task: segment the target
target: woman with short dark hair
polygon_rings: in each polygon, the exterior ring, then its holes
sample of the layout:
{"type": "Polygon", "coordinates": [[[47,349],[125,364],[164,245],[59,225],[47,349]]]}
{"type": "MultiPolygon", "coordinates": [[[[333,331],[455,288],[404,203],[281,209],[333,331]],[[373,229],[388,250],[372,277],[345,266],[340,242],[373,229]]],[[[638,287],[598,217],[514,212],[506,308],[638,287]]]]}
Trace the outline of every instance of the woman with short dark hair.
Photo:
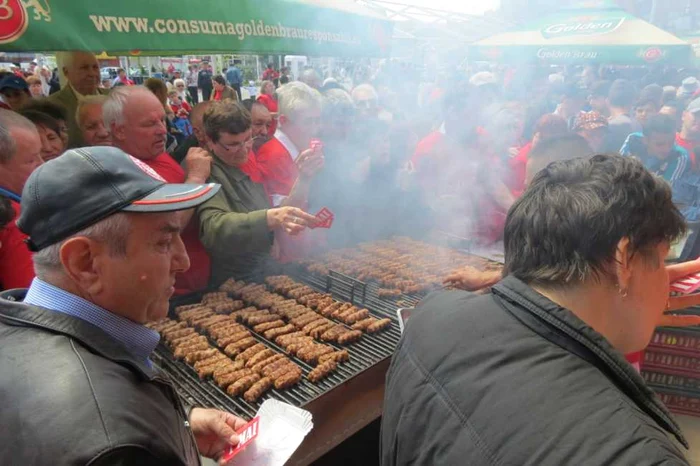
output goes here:
{"type": "Polygon", "coordinates": [[[226,80],[223,76],[217,75],[212,78],[213,82],[213,91],[212,95],[211,100],[217,101],[230,100],[234,101],[238,101],[238,96],[235,90],[231,87],[226,84],[226,80]]]}
{"type": "Polygon", "coordinates": [[[542,466],[569,464],[688,465],[686,458],[670,437],[687,446],[687,441],[666,408],[622,355],[644,349],[665,312],[700,304],[700,295],[669,297],[669,282],[700,270],[700,261],[665,267],[670,244],[686,232],[685,221],[672,201],[670,185],[648,172],[638,160],[615,155],[601,155],[552,163],[536,175],[526,191],[509,210],[505,227],[505,278],[492,287],[492,293],[478,296],[461,291],[439,291],[424,299],[412,315],[388,373],[382,424],[382,464],[493,464],[536,464],[542,466]]]}
{"type": "Polygon", "coordinates": [[[19,113],[34,123],[38,132],[42,143],[41,156],[42,160],[46,162],[60,156],[66,149],[66,145],[64,141],[61,137],[61,129],[58,121],[50,115],[34,110],[24,110],[19,113]]]}

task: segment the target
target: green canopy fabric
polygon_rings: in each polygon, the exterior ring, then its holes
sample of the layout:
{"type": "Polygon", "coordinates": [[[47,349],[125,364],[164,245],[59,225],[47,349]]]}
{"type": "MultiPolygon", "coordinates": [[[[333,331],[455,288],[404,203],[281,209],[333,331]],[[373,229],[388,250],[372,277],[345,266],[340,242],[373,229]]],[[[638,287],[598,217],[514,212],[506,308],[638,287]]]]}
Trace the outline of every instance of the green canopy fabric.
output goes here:
{"type": "Polygon", "coordinates": [[[593,62],[629,65],[644,65],[657,63],[683,65],[689,62],[692,52],[689,44],[667,32],[627,13],[608,0],[582,2],[574,8],[564,9],[550,16],[517,30],[495,35],[477,42],[469,47],[469,60],[480,61],[553,63],[560,64],[593,62]]]}
{"type": "Polygon", "coordinates": [[[34,51],[89,50],[94,52],[129,53],[133,55],[158,53],[162,55],[203,52],[234,52],[296,54],[330,56],[350,56],[383,57],[389,55],[393,26],[392,22],[368,10],[347,7],[347,0],[327,3],[334,5],[338,3],[343,8],[330,8],[315,0],[177,0],[0,0],[0,48],[4,51],[34,51]]]}

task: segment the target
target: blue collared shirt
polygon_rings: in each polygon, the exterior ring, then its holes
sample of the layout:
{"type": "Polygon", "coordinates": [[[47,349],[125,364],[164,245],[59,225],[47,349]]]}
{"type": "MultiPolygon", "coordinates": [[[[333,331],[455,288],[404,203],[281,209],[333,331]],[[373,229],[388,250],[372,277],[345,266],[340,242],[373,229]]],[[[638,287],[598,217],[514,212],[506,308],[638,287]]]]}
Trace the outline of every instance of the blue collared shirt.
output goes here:
{"type": "Polygon", "coordinates": [[[96,326],[118,341],[133,355],[151,366],[150,356],[158,344],[161,336],[155,331],[128,319],[110,312],[73,294],[45,282],[38,278],[34,278],[23,302],[27,304],[38,306],[54,311],[63,313],[85,321],[96,326]]]}
{"type": "Polygon", "coordinates": [[[0,187],[0,196],[8,198],[16,202],[21,203],[21,196],[7,189],[0,187]]]}

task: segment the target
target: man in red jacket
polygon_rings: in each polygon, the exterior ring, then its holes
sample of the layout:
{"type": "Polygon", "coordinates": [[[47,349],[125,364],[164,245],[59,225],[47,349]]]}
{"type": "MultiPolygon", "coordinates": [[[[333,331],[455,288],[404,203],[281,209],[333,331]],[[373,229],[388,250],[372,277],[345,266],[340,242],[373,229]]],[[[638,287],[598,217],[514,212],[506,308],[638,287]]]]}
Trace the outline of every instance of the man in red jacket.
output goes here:
{"type": "Polygon", "coordinates": [[[301,82],[292,82],[278,89],[279,115],[279,125],[274,137],[258,150],[256,157],[267,193],[271,198],[274,207],[279,206],[290,193],[298,177],[298,160],[314,156],[322,157],[322,152],[309,150],[311,139],[317,137],[320,126],[322,97],[318,91],[301,82]]]}
{"type": "MultiPolygon", "coordinates": [[[[190,148],[185,159],[186,171],[165,151],[166,126],[164,122],[165,109],[153,93],[141,86],[123,87],[113,90],[103,108],[105,124],[109,124],[113,137],[113,144],[142,162],[147,169],[152,171],[168,183],[205,184],[210,175],[211,159],[206,150],[198,147],[190,148]]],[[[181,220],[184,229],[182,236],[191,264],[190,270],[177,275],[176,294],[185,294],[205,288],[209,280],[210,268],[210,258],[199,240],[198,227],[198,219],[194,215],[194,209],[182,211],[181,220]]]]}
{"type": "Polygon", "coordinates": [[[15,214],[14,219],[0,231],[0,289],[25,288],[29,286],[34,276],[34,271],[31,254],[24,241],[27,236],[17,228],[16,221],[20,213],[20,203],[22,191],[25,183],[29,176],[42,162],[40,155],[42,145],[40,137],[34,124],[24,117],[10,110],[0,109],[0,196],[9,199],[15,214]]]}

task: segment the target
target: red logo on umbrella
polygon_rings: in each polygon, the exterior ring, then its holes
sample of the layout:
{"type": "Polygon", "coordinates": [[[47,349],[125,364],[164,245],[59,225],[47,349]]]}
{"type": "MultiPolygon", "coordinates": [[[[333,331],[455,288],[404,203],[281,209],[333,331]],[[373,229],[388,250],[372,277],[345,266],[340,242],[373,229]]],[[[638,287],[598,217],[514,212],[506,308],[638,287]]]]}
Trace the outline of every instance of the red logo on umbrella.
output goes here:
{"type": "Polygon", "coordinates": [[[653,62],[657,61],[662,58],[663,54],[662,50],[657,47],[650,47],[643,52],[642,56],[645,61],[649,62],[653,62]]]}
{"type": "Polygon", "coordinates": [[[28,24],[26,11],[21,0],[0,0],[0,44],[10,43],[18,39],[23,34],[26,29],[28,24]]]}

